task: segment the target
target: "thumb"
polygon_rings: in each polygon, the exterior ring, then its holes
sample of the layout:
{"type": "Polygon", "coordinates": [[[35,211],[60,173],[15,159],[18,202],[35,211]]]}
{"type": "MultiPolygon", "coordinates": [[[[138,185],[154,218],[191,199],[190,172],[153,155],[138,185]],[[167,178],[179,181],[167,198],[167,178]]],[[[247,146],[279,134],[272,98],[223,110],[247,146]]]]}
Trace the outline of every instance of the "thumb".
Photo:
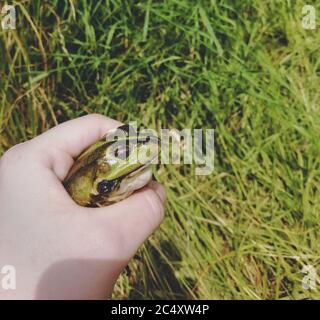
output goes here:
{"type": "Polygon", "coordinates": [[[108,229],[111,227],[115,229],[117,236],[115,241],[119,241],[118,245],[126,252],[118,253],[129,257],[133,256],[145,240],[158,228],[164,217],[164,204],[166,196],[165,195],[164,188],[158,183],[152,180],[146,187],[136,192],[128,198],[120,202],[104,208],[90,209],[94,211],[93,215],[96,215],[97,219],[105,220],[108,229]]]}

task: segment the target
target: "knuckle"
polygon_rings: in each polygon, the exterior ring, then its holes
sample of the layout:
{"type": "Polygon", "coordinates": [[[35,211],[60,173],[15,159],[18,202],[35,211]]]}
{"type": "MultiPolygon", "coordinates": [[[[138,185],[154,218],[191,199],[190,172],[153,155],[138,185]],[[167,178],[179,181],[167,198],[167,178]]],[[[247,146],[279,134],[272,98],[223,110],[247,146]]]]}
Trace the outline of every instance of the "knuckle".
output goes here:
{"type": "Polygon", "coordinates": [[[100,114],[97,113],[93,113],[86,116],[89,119],[94,121],[95,120],[99,121],[107,119],[106,118],[106,117],[100,114]]]}

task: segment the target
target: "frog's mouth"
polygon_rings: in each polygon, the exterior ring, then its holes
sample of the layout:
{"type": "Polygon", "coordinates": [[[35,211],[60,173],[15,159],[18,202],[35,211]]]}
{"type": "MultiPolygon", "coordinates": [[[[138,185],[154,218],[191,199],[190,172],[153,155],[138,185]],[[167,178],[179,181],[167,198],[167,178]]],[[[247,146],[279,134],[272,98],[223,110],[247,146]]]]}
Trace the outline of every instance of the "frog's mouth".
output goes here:
{"type": "Polygon", "coordinates": [[[120,182],[118,188],[107,195],[108,201],[111,202],[117,202],[127,197],[137,190],[147,185],[152,179],[153,174],[152,173],[152,165],[154,162],[154,160],[158,158],[158,154],[155,155],[139,167],[126,175],[119,178],[120,182]]]}
{"type": "Polygon", "coordinates": [[[151,162],[148,163],[133,171],[127,175],[122,178],[118,188],[112,192],[108,196],[108,201],[114,203],[112,202],[117,202],[131,195],[135,191],[142,188],[148,184],[152,179],[153,174],[152,173],[152,169],[151,162]]]}

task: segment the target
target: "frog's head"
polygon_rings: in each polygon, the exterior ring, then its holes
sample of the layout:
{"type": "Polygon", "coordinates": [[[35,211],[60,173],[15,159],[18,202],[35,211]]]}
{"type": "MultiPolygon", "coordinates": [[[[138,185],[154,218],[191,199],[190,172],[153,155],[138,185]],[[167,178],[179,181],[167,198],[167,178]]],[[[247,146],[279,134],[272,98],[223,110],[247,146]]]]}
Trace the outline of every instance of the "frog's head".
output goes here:
{"type": "Polygon", "coordinates": [[[122,200],[131,194],[136,190],[141,188],[147,184],[152,178],[152,172],[151,165],[158,159],[160,148],[159,143],[159,139],[156,135],[149,133],[138,135],[134,128],[128,125],[124,125],[112,131],[81,154],[72,167],[64,183],[67,190],[71,196],[79,205],[92,207],[103,206],[122,200]]]}

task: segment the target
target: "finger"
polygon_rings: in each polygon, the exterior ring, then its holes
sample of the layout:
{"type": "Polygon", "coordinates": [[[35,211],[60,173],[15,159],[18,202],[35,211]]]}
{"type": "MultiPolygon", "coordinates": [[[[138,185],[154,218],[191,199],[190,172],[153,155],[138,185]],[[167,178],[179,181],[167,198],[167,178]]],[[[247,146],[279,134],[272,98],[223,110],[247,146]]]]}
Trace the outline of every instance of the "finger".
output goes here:
{"type": "Polygon", "coordinates": [[[98,219],[99,223],[106,225],[106,230],[111,228],[117,231],[116,234],[115,241],[118,241],[117,245],[124,249],[123,250],[122,254],[129,258],[133,256],[144,241],[158,228],[164,217],[164,203],[166,198],[164,189],[159,183],[152,181],[148,186],[135,193],[128,198],[116,204],[104,208],[92,209],[91,217],[98,219]]]}
{"type": "Polygon", "coordinates": [[[34,140],[42,143],[40,144],[45,145],[49,148],[56,147],[68,154],[73,158],[79,155],[86,148],[104,136],[106,132],[121,125],[121,123],[117,121],[101,115],[95,114],[84,116],[61,124],[53,128],[41,135],[35,138],[34,140]]]}
{"type": "Polygon", "coordinates": [[[66,122],[55,127],[30,141],[29,143],[39,150],[39,158],[43,159],[45,166],[54,172],[54,173],[61,181],[65,179],[74,161],[73,159],[79,155],[84,150],[92,144],[97,141],[105,135],[107,131],[118,127],[122,124],[117,121],[101,115],[93,114],[85,116],[66,122]]]}

